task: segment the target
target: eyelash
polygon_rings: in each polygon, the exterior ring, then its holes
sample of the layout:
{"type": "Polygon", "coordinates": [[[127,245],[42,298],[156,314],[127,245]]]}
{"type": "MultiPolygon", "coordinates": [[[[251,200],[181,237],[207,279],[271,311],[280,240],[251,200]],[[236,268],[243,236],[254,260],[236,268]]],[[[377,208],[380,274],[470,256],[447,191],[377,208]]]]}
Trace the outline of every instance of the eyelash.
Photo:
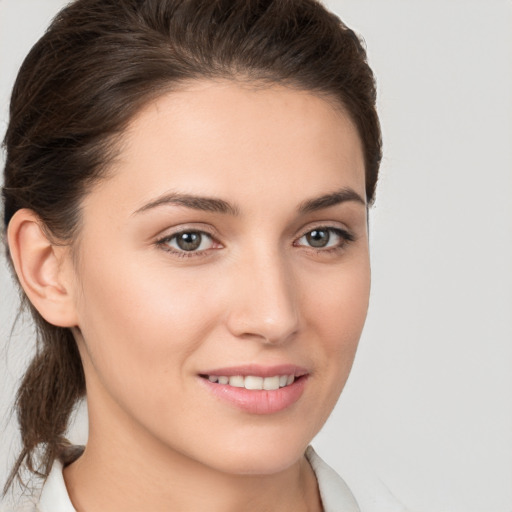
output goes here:
{"type": "MultiPolygon", "coordinates": [[[[330,233],[330,235],[334,234],[340,238],[340,243],[332,247],[328,247],[316,248],[312,246],[305,246],[308,250],[312,250],[316,253],[326,254],[325,253],[329,254],[334,252],[338,252],[346,248],[346,245],[350,243],[355,241],[355,236],[348,231],[337,227],[321,226],[317,226],[304,232],[297,240],[298,241],[300,240],[309,234],[318,231],[325,231],[330,233]]],[[[294,242],[295,247],[297,242],[294,242]]]]}
{"type": "MultiPolygon", "coordinates": [[[[315,231],[326,231],[331,234],[333,233],[341,239],[340,244],[333,247],[321,248],[316,248],[312,246],[303,246],[308,250],[320,254],[328,254],[341,251],[350,243],[356,240],[355,236],[348,231],[337,227],[321,226],[317,226],[306,231],[300,236],[296,240],[292,245],[299,246],[297,242],[309,234],[315,231]]],[[[170,248],[168,244],[179,236],[185,234],[197,234],[209,237],[213,243],[219,243],[214,239],[213,235],[203,230],[189,229],[177,232],[157,240],[156,245],[160,247],[164,250],[180,258],[201,257],[205,257],[210,249],[188,251],[184,250],[178,250],[170,248]]]]}
{"type": "Polygon", "coordinates": [[[167,236],[166,236],[161,239],[157,240],[156,244],[164,250],[178,257],[183,258],[197,257],[206,256],[209,249],[198,251],[188,251],[171,248],[168,244],[179,236],[185,234],[192,234],[192,233],[201,235],[202,237],[206,236],[211,239],[215,243],[216,241],[212,234],[206,231],[197,229],[185,229],[167,236]]]}

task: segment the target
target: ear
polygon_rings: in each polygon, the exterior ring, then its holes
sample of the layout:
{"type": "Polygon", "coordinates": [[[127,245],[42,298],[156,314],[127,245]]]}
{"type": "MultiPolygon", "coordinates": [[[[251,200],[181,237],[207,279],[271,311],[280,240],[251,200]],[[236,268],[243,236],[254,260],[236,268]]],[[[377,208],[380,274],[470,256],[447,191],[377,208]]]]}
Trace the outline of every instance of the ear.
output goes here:
{"type": "Polygon", "coordinates": [[[60,327],[72,327],[77,325],[77,318],[73,292],[73,270],[69,247],[56,245],[45,235],[41,220],[31,209],[21,209],[16,212],[9,223],[7,236],[10,253],[17,276],[29,300],[47,322],[60,327]]]}

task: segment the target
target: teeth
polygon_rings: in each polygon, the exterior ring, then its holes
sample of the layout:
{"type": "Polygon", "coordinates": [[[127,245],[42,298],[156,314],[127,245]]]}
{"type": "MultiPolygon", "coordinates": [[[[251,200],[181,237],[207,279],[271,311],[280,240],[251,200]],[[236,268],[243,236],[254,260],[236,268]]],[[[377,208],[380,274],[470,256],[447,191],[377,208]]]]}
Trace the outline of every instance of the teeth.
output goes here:
{"type": "Polygon", "coordinates": [[[229,385],[235,387],[245,387],[244,382],[244,377],[242,376],[233,376],[229,377],[229,385]]]}
{"type": "Polygon", "coordinates": [[[274,390],[291,385],[295,380],[295,376],[293,375],[279,375],[270,377],[248,376],[233,376],[229,377],[225,376],[218,376],[212,375],[208,376],[208,380],[213,383],[217,383],[225,385],[229,385],[234,387],[245,388],[249,390],[274,390]]]}
{"type": "Polygon", "coordinates": [[[275,390],[279,389],[279,376],[274,376],[276,377],[268,377],[263,380],[263,389],[266,390],[275,390]]]}
{"type": "Polygon", "coordinates": [[[251,390],[262,390],[263,388],[263,383],[264,379],[262,377],[252,376],[246,376],[244,380],[245,388],[251,390]]]}

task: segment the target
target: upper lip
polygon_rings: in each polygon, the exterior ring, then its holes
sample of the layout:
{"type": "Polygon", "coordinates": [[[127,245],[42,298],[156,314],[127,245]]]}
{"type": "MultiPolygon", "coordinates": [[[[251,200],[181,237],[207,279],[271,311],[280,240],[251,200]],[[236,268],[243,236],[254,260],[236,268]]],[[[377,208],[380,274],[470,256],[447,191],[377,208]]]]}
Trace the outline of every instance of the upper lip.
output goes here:
{"type": "Polygon", "coordinates": [[[250,376],[269,377],[285,375],[294,375],[295,377],[299,377],[308,374],[308,370],[303,367],[291,364],[287,364],[267,366],[252,364],[243,365],[212,369],[199,373],[199,375],[218,376],[225,376],[229,377],[234,376],[250,376]]]}

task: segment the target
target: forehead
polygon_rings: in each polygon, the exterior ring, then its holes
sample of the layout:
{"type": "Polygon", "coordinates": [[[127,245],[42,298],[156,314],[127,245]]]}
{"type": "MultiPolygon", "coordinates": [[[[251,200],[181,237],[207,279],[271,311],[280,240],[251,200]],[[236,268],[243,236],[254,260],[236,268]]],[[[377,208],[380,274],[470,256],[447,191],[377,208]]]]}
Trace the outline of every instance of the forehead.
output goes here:
{"type": "Polygon", "coordinates": [[[349,117],[337,103],[314,93],[276,85],[260,87],[228,81],[201,81],[189,84],[179,90],[166,93],[150,103],[134,117],[123,136],[119,155],[113,166],[110,179],[99,188],[100,192],[122,199],[123,204],[136,207],[167,189],[225,197],[236,196],[243,201],[262,192],[269,201],[275,196],[277,201],[284,191],[290,197],[325,193],[326,189],[350,186],[364,198],[364,161],[361,142],[356,129],[349,117]]]}

